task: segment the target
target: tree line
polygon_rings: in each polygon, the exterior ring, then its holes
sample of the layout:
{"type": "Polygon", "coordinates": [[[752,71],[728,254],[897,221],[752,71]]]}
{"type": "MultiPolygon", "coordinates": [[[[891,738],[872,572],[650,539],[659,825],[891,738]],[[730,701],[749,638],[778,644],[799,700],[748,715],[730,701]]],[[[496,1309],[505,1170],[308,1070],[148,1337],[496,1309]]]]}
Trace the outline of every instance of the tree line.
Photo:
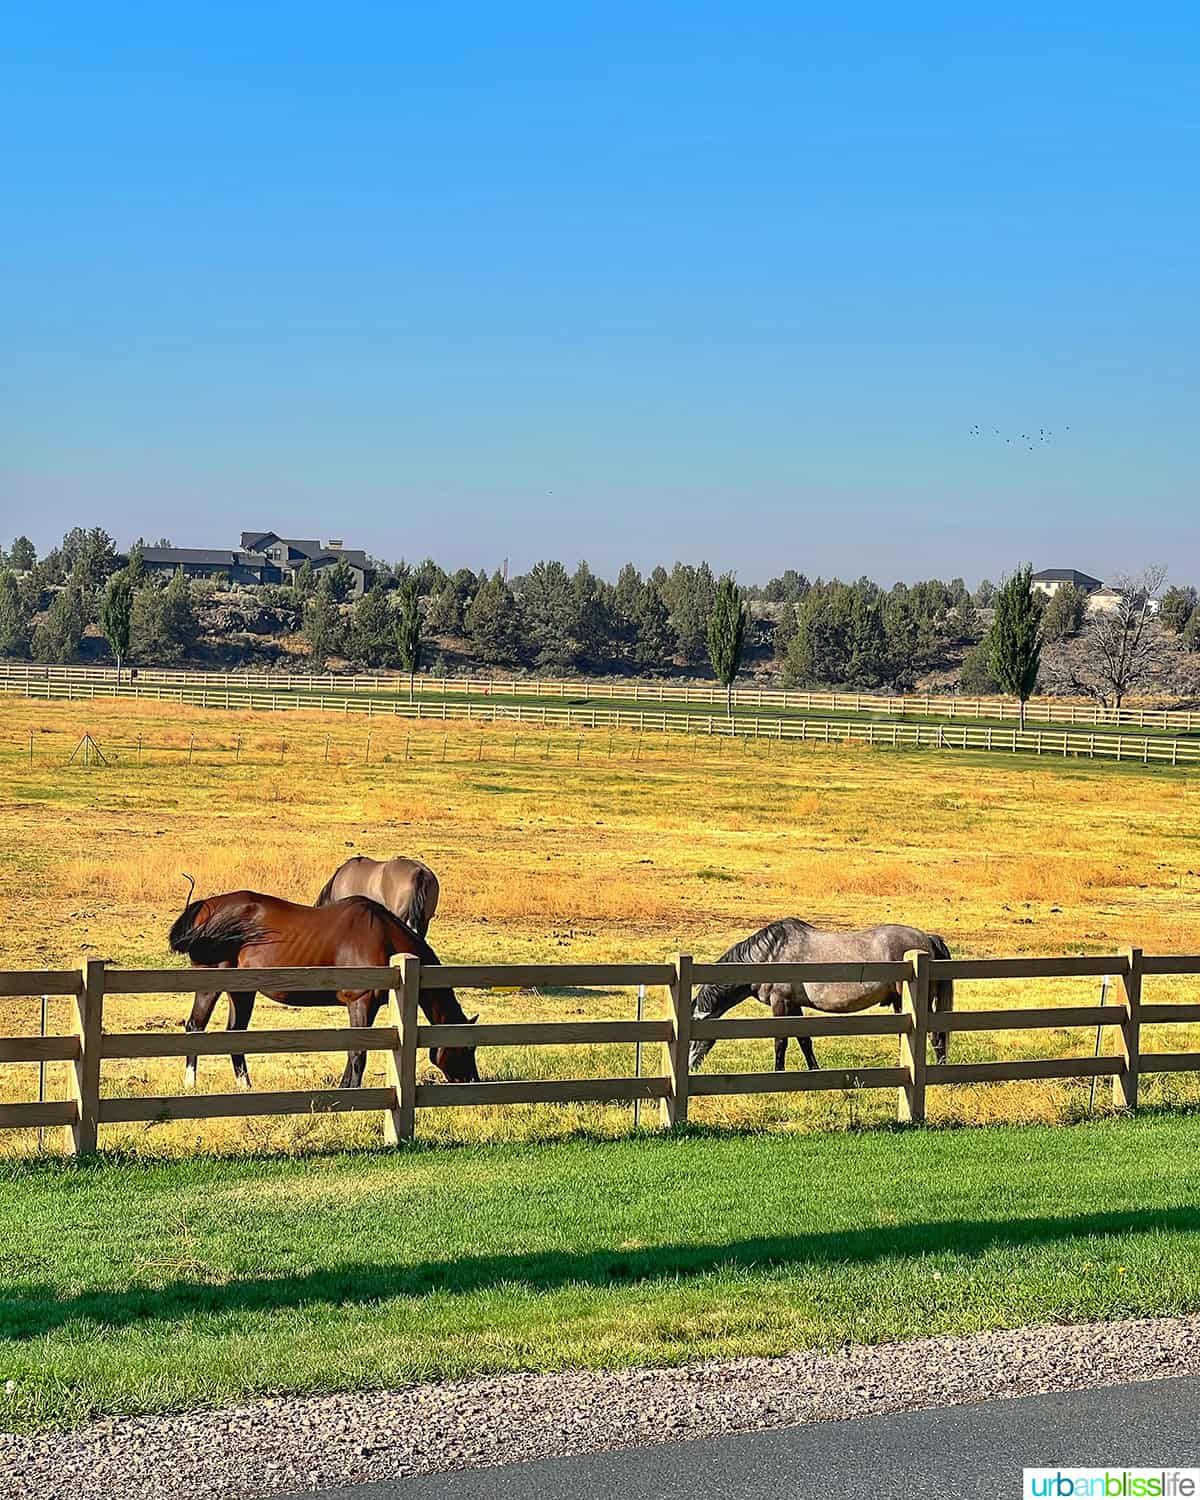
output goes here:
{"type": "MultiPolygon", "coordinates": [[[[1028,565],[998,587],[986,579],[972,592],[960,578],[881,587],[872,581],[812,580],[791,568],[760,586],[739,586],[729,573],[719,578],[707,562],[641,571],[630,562],[609,583],[582,562],[570,573],[560,562],[546,559],[517,577],[463,568],[448,573],[429,557],[419,564],[372,562],[373,585],[355,601],[353,571],[344,563],[318,571],[305,563],[291,584],[240,589],[293,623],[305,639],[315,671],[336,657],[375,670],[445,670],[448,655],[484,666],[557,672],[708,670],[728,685],[749,656],[776,665],[788,686],[908,690],[923,670],[961,662],[960,687],[970,693],[1009,692],[1024,701],[1043,679],[1042,647],[1075,642],[1073,680],[1048,685],[1119,701],[1151,667],[1164,635],[1175,635],[1188,650],[1200,649],[1200,604],[1194,589],[1174,587],[1161,596],[1158,631],[1150,628],[1151,606],[1162,579],[1132,581],[1128,596],[1145,604],[1141,616],[1118,610],[1118,636],[1104,640],[1104,621],[1088,610],[1086,597],[1068,583],[1048,603],[1033,589],[1028,565]]],[[[224,581],[147,576],[140,539],[123,555],[103,529],[74,528],[41,560],[27,537],[18,537],[0,559],[0,654],[60,663],[77,659],[87,626],[98,625],[120,667],[127,660],[169,665],[196,653],[201,629],[198,608],[224,581]]]]}

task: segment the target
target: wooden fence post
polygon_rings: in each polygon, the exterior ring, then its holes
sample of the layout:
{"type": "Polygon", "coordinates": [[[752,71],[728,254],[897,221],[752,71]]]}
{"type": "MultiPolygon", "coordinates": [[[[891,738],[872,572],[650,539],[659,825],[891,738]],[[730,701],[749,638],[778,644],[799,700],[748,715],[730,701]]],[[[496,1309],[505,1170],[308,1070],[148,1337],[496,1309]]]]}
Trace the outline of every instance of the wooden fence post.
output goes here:
{"type": "Polygon", "coordinates": [[[1125,1016],[1117,1028],[1118,1057],[1122,1064],[1122,1071],[1113,1077],[1113,1100],[1115,1107],[1130,1110],[1137,1108],[1140,1065],[1140,1021],[1142,978],[1142,948],[1132,947],[1124,950],[1128,969],[1121,977],[1125,1001],[1125,1016]]]}
{"type": "Polygon", "coordinates": [[[72,1095],[78,1109],[78,1119],[68,1130],[67,1151],[77,1156],[94,1153],[97,1148],[102,1024],[106,960],[89,959],[82,968],[80,992],[74,997],[77,1032],[81,1053],[74,1063],[71,1076],[72,1095]]]}
{"type": "Polygon", "coordinates": [[[670,986],[672,1035],[663,1045],[663,1072],[667,1079],[668,1090],[660,1105],[660,1119],[663,1126],[669,1128],[686,1122],[688,1113],[689,1055],[691,1036],[692,978],[692,956],[680,953],[676,958],[675,977],[670,986]]]}
{"type": "Polygon", "coordinates": [[[899,1036],[899,1064],[908,1074],[908,1080],[898,1087],[897,1118],[901,1123],[921,1123],[925,1118],[926,1067],[931,987],[931,955],[923,950],[909,950],[904,959],[912,967],[912,976],[902,983],[903,1014],[909,1018],[910,1029],[899,1036]]]}
{"type": "Polygon", "coordinates": [[[415,1111],[418,1005],[421,965],[418,957],[406,954],[392,956],[391,965],[400,969],[400,986],[389,991],[389,1021],[398,1031],[397,1048],[387,1054],[389,1081],[396,1093],[392,1109],[385,1115],[384,1130],[386,1143],[396,1145],[412,1139],[415,1133],[415,1111]]]}

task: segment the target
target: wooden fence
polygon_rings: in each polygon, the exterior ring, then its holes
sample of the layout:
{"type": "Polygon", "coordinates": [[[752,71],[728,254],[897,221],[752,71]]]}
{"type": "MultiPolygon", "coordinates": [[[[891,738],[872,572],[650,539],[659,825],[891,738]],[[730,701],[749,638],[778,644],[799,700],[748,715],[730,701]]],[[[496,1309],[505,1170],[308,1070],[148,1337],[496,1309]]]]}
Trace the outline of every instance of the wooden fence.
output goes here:
{"type": "MultiPolygon", "coordinates": [[[[639,704],[725,707],[725,690],[718,685],[635,680],[444,677],[418,677],[417,692],[425,697],[483,698],[498,695],[564,700],[572,698],[603,699],[639,704]]],[[[821,713],[874,714],[891,718],[930,717],[970,720],[1012,721],[1019,717],[1015,699],[952,695],[886,695],[788,690],[745,686],[733,689],[733,701],[738,707],[821,713]]],[[[138,667],[138,684],[266,693],[319,692],[340,696],[408,696],[408,676],[389,674],[297,674],[258,672],[210,672],[138,667]]],[[[1027,717],[1038,723],[1069,726],[1129,726],[1187,733],[1200,731],[1200,710],[1144,706],[1114,708],[1035,697],[1027,706],[1027,717]]],[[[115,668],[85,666],[43,666],[0,662],[0,691],[24,692],[26,685],[115,685],[115,668]]],[[[69,696],[66,692],[40,696],[69,696]]]]}
{"type": "Polygon", "coordinates": [[[1200,1021],[1200,1003],[1145,1004],[1142,981],[1148,975],[1200,975],[1200,956],[1149,956],[1134,948],[1113,956],[938,960],[916,951],[898,963],[766,965],[700,964],[681,953],[672,964],[425,965],[408,956],[388,968],[241,970],[238,989],[268,991],[389,990],[387,1024],[366,1028],[302,1028],[205,1033],[111,1032],[104,1029],[104,1000],[109,994],[193,993],[224,984],[227,972],[186,969],[123,970],[90,959],[81,970],[0,972],[0,996],[70,995],[73,999],[73,1025],[64,1035],[0,1038],[0,1063],[62,1062],[70,1064],[70,1096],[63,1101],[0,1104],[0,1128],[64,1126],[69,1153],[94,1152],[99,1125],[237,1116],[382,1110],[389,1142],[411,1139],[417,1109],[526,1103],[655,1100],[666,1128],[686,1121],[691,1096],[877,1088],[896,1089],[899,1120],[923,1121],[929,1086],[1013,1080],[1111,1077],[1115,1104],[1134,1110],[1141,1073],[1200,1070],[1200,1052],[1146,1052],[1141,1045],[1142,1025],[1200,1021]],[[349,1048],[386,1053],[388,1083],[376,1087],[106,1098],[102,1088],[104,1061],[243,1054],[343,1052],[349,1048]],[[441,988],[613,987],[666,986],[671,1002],[666,1019],[426,1025],[417,1013],[420,991],[441,988]],[[662,1065],[650,1076],[449,1083],[418,1080],[418,1050],[425,1047],[557,1046],[617,1042],[660,1043],[662,1065]],[[902,987],[901,1013],[705,1019],[692,1018],[693,990],[706,982],[858,981],[892,979],[902,987]],[[898,1047],[897,1065],[784,1072],[690,1073],[687,1053],[693,1039],[895,1035],[898,1047]],[[926,1057],[930,1031],[1031,1030],[1087,1025],[1110,1029],[1116,1043],[1112,1055],[937,1064],[926,1057]],[[1104,976],[1120,979],[1119,1003],[931,1013],[931,987],[936,981],[1104,976]]]}
{"type": "Polygon", "coordinates": [[[246,687],[186,687],[139,680],[129,683],[29,679],[17,690],[0,675],[0,691],[19,691],[28,699],[84,701],[107,698],[174,702],[207,709],[277,712],[313,711],[365,717],[464,722],[483,725],[505,721],[568,730],[622,729],[640,732],[832,745],[857,744],[893,749],[935,749],[1030,754],[1179,766],[1200,763],[1200,742],[1148,734],[1127,734],[984,725],[841,719],[820,720],[795,717],[681,713],[650,709],[577,707],[566,704],[524,704],[451,698],[415,700],[338,695],[311,691],[311,679],[303,679],[307,691],[261,693],[246,687]]]}

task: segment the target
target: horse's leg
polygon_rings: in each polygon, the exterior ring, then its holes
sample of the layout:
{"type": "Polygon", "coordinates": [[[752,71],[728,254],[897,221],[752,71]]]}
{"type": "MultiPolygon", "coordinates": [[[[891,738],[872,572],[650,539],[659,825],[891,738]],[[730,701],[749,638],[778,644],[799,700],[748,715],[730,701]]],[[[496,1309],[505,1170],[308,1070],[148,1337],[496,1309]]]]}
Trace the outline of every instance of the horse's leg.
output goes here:
{"type": "MultiPolygon", "coordinates": [[[[781,1018],[801,1013],[799,1006],[794,1006],[790,998],[777,990],[771,999],[771,1010],[774,1017],[781,1018]]],[[[786,1067],[786,1056],[789,1038],[785,1036],[777,1036],[774,1043],[775,1063],[775,1071],[784,1072],[786,1067]]]]}
{"type": "MultiPolygon", "coordinates": [[[[228,1030],[246,1030],[249,1025],[254,1007],[256,992],[231,992],[229,994],[229,1003],[228,1030]]],[[[251,1084],[246,1058],[244,1054],[234,1054],[231,1058],[236,1085],[239,1089],[249,1091],[251,1084]]]]}
{"type": "Polygon", "coordinates": [[[819,1069],[812,1043],[812,1039],[807,1036],[800,1036],[798,1041],[808,1069],[813,1070],[819,1069]]]}
{"type": "MultiPolygon", "coordinates": [[[[372,1025],[383,1001],[377,994],[373,993],[351,999],[347,1005],[348,1026],[361,1027],[372,1025]]],[[[361,1088],[365,1071],[366,1052],[348,1052],[346,1065],[339,1087],[344,1088],[361,1088]]]]}
{"type": "MultiPolygon", "coordinates": [[[[185,1023],[185,1032],[202,1032],[206,1028],[221,992],[217,991],[198,992],[194,997],[192,1009],[185,1023]]],[[[197,1056],[190,1055],[185,1058],[184,1086],[190,1088],[195,1086],[197,1074],[197,1056]]]]}

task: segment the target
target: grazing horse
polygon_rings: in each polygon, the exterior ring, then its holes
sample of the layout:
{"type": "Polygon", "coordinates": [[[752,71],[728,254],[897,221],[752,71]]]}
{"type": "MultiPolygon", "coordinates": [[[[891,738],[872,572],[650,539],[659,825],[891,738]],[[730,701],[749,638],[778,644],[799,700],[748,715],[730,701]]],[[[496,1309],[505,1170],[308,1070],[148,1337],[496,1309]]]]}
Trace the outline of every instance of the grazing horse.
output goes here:
{"type": "MultiPolygon", "coordinates": [[[[908,926],[886,924],[849,932],[822,931],[797,918],[784,918],[768,925],[723,953],[718,963],[850,963],[903,961],[906,951],[920,949],[939,959],[951,957],[943,937],[908,926]]],[[[695,990],[692,1012],[694,1018],[718,1018],[751,994],[770,1008],[775,1016],[800,1016],[804,1006],[834,1014],[848,1014],[882,1003],[900,1010],[900,987],[898,981],[810,981],[803,984],[706,984],[695,990]]],[[[931,997],[933,1011],[949,1011],[953,1005],[953,980],[935,981],[931,997]]],[[[713,1047],[712,1039],[693,1040],[688,1061],[694,1069],[713,1047]]],[[[948,1033],[930,1029],[934,1053],[940,1063],[948,1056],[948,1033]]],[[[799,1043],[809,1069],[818,1068],[810,1037],[800,1037],[799,1043]]],[[[788,1037],[776,1038],[775,1070],[784,1070],[788,1037]]]]}
{"type": "Polygon", "coordinates": [[[439,883],[431,868],[417,860],[400,856],[381,862],[359,854],[347,860],[335,871],[318,896],[315,906],[321,907],[349,896],[363,896],[379,904],[399,918],[424,939],[436,911],[440,892],[439,883]]]}
{"type": "MultiPolygon", "coordinates": [[[[229,1029],[246,1029],[251,1019],[256,991],[237,988],[236,969],[322,966],[355,967],[386,967],[394,954],[412,954],[433,965],[439,961],[424,939],[379,904],[363,897],[350,897],[323,907],[308,907],[253,892],[238,891],[189,902],[170,930],[170,948],[188,955],[194,967],[209,966],[229,970],[229,1029]]],[[[272,991],[267,997],[291,1006],[344,1005],[351,1027],[371,1026],[386,998],[387,990],[272,991]]],[[[429,1057],[450,1082],[478,1082],[474,1047],[432,1048],[429,1057]]],[[[464,1014],[452,989],[421,990],[420,1004],[430,1024],[475,1022],[464,1014]]],[[[185,1030],[204,1031],[221,989],[197,993],[185,1030]]],[[[365,1052],[349,1052],[341,1087],[360,1087],[365,1069],[365,1052]]],[[[242,1089],[251,1086],[245,1056],[232,1056],[235,1079],[242,1089]]],[[[185,1085],[195,1085],[196,1056],[186,1058],[185,1085]]]]}

